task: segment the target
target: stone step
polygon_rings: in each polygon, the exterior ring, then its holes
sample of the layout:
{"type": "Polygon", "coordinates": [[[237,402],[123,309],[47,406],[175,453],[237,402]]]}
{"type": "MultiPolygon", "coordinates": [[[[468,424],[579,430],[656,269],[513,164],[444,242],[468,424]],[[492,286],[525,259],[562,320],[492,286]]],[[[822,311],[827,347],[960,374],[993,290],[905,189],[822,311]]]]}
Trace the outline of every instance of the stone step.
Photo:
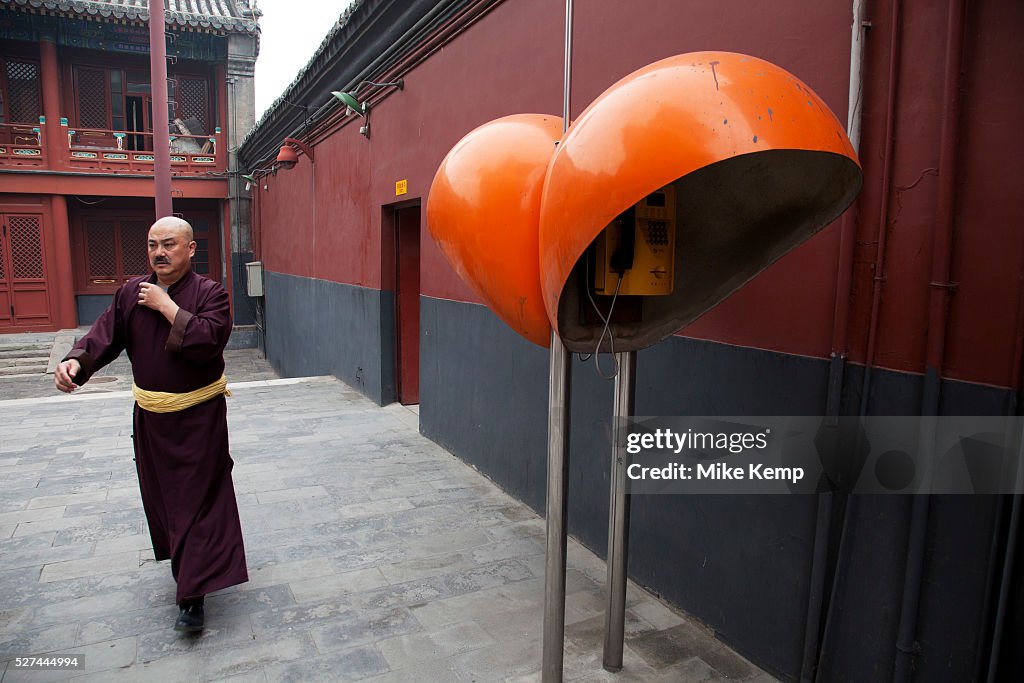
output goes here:
{"type": "Polygon", "coordinates": [[[44,363],[32,365],[23,365],[8,367],[4,367],[0,366],[0,376],[46,374],[47,370],[47,365],[44,361],[44,363]]]}
{"type": "Polygon", "coordinates": [[[34,348],[10,349],[6,350],[0,349],[0,359],[19,358],[32,358],[49,357],[52,344],[48,345],[44,348],[34,348]]]}
{"type": "Polygon", "coordinates": [[[49,360],[49,355],[43,356],[9,358],[0,358],[0,368],[21,367],[39,365],[47,365],[49,360]]]}
{"type": "Polygon", "coordinates": [[[6,358],[0,358],[0,368],[13,367],[22,367],[32,365],[40,365],[38,364],[48,365],[49,361],[49,356],[36,356],[32,357],[6,358]]]}
{"type": "Polygon", "coordinates": [[[44,353],[48,354],[53,344],[52,340],[47,342],[35,342],[31,343],[25,342],[14,342],[0,343],[0,355],[10,353],[31,352],[35,352],[41,355],[44,353]]]}

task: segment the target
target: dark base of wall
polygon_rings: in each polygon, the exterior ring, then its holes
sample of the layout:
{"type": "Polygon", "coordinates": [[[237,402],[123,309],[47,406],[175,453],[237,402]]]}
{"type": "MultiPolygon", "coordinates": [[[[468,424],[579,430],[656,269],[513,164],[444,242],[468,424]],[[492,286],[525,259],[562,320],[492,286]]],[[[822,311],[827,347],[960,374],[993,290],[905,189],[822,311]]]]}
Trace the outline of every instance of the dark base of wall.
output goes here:
{"type": "Polygon", "coordinates": [[[266,354],[276,371],[284,377],[333,375],[364,393],[381,405],[395,401],[394,336],[394,293],[314,279],[276,273],[264,270],[266,354]]]}
{"type": "Polygon", "coordinates": [[[226,348],[231,350],[259,348],[259,331],[254,324],[245,326],[236,324],[233,328],[227,344],[226,348]]]}
{"type": "Polygon", "coordinates": [[[113,298],[112,295],[76,295],[76,301],[77,317],[79,326],[83,326],[92,325],[110,304],[113,298]]]}
{"type": "MultiPolygon", "coordinates": [[[[720,638],[764,668],[792,679],[800,675],[818,497],[814,495],[764,496],[637,496],[630,501],[629,575],[710,625],[720,638]]],[[[548,352],[519,338],[483,306],[421,298],[421,431],[477,468],[510,493],[542,513],[546,483],[548,352]]],[[[642,415],[816,415],[824,412],[829,367],[826,361],[676,337],[638,354],[636,413],[642,415]]],[[[844,533],[843,554],[833,556],[828,572],[836,587],[821,659],[822,679],[872,680],[891,676],[903,583],[911,500],[901,496],[860,497],[849,504],[845,531],[837,520],[830,542],[833,547],[844,533]]],[[[932,497],[928,551],[918,630],[920,653],[915,661],[917,676],[964,680],[974,677],[975,658],[985,637],[962,627],[981,622],[994,515],[1001,502],[994,497],[932,497]]],[[[606,548],[613,384],[597,377],[592,365],[573,360],[569,512],[569,531],[601,556],[606,548]]],[[[921,377],[875,370],[869,411],[874,414],[917,414],[920,403],[921,377]]],[[[1009,400],[1007,391],[955,382],[942,383],[944,414],[1004,414],[1009,400]]],[[[856,411],[863,368],[848,367],[843,412],[856,411]]]]}

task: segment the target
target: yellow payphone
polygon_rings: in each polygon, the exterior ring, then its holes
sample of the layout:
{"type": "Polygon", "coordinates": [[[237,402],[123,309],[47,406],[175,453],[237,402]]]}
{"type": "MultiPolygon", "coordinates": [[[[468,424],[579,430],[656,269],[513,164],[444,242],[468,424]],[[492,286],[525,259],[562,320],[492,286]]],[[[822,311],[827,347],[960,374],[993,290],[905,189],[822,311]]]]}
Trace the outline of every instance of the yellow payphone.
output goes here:
{"type": "Polygon", "coordinates": [[[595,294],[607,296],[620,295],[658,296],[671,294],[674,286],[674,271],[676,228],[675,187],[668,185],[650,194],[625,211],[610,224],[595,241],[593,290],[595,294]]]}

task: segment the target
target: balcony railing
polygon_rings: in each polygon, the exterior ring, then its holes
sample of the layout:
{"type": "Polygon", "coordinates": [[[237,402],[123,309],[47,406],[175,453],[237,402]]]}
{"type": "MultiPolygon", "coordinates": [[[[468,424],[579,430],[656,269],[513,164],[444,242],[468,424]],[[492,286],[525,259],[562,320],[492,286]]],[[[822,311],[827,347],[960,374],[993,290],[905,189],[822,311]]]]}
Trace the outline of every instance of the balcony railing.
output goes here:
{"type": "MultiPolygon", "coordinates": [[[[57,152],[59,159],[47,153],[46,144],[45,119],[41,118],[39,127],[16,124],[0,124],[0,167],[56,167],[59,163],[60,170],[91,171],[106,173],[152,174],[154,169],[153,134],[148,132],[122,131],[74,127],[67,127],[65,120],[60,121],[62,129],[66,134],[66,148],[57,152]]],[[[217,128],[213,135],[169,135],[171,171],[176,176],[191,175],[195,176],[221,172],[226,168],[226,156],[221,129],[217,128]]]]}
{"type": "MultiPolygon", "coordinates": [[[[118,131],[99,129],[69,128],[67,132],[68,140],[68,163],[72,168],[137,173],[152,173],[154,161],[153,134],[148,132],[118,131]]],[[[223,169],[218,154],[218,141],[221,135],[219,127],[214,135],[170,135],[171,170],[173,174],[203,175],[223,169]]]]}
{"type": "Polygon", "coordinates": [[[24,124],[14,124],[0,123],[0,165],[7,166],[31,166],[36,167],[45,165],[46,161],[42,144],[41,127],[24,124]]]}

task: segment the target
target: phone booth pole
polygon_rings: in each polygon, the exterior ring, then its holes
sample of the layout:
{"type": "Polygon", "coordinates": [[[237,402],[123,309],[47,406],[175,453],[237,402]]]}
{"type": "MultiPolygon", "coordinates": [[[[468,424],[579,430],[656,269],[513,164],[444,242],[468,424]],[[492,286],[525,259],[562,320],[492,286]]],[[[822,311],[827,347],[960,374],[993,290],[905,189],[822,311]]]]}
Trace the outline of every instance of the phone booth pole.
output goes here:
{"type": "Polygon", "coordinates": [[[546,555],[543,634],[542,679],[545,683],[558,683],[562,682],[565,609],[565,589],[566,577],[568,461],[570,423],[571,373],[570,355],[557,335],[553,333],[550,357],[548,467],[546,506],[546,555]]]}
{"type": "MultiPolygon", "coordinates": [[[[571,389],[571,357],[555,329],[551,333],[549,385],[548,458],[546,501],[546,552],[542,666],[542,683],[561,683],[563,676],[567,531],[567,508],[571,389]]],[[[563,106],[563,135],[568,128],[570,113],[573,0],[566,0],[563,106]]]]}
{"type": "Polygon", "coordinates": [[[634,415],[635,397],[636,351],[616,352],[617,374],[615,380],[615,391],[613,415],[607,562],[607,602],[604,633],[603,666],[609,672],[619,672],[622,668],[624,641],[624,629],[627,576],[629,509],[630,498],[626,491],[628,456],[625,446],[628,429],[627,419],[634,415]]]}

